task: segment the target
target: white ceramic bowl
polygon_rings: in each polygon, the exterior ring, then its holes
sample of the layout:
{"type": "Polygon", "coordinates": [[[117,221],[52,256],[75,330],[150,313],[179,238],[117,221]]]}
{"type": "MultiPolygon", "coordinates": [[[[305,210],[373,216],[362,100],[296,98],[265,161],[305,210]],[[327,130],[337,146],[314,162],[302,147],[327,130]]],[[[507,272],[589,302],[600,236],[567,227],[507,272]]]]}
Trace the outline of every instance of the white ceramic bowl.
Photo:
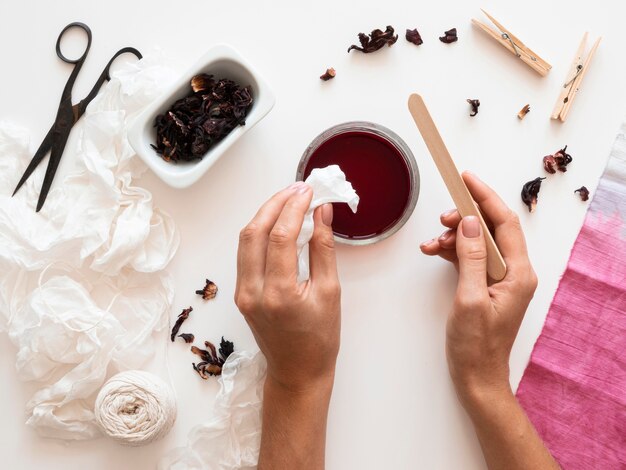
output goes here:
{"type": "Polygon", "coordinates": [[[234,142],[242,136],[264,117],[272,108],[275,102],[274,95],[266,83],[251,65],[234,49],[227,45],[220,44],[212,48],[189,69],[165,92],[151,103],[133,122],[128,133],[129,142],[142,160],[167,184],[176,188],[188,187],[194,183],[219,159],[234,142]],[[191,93],[190,78],[200,73],[212,74],[217,78],[228,78],[243,86],[251,86],[253,102],[245,120],[245,125],[237,127],[206,153],[202,159],[189,162],[180,161],[176,163],[166,162],[149,144],[156,144],[156,131],[154,124],[156,116],[167,111],[175,101],[191,93]]]}

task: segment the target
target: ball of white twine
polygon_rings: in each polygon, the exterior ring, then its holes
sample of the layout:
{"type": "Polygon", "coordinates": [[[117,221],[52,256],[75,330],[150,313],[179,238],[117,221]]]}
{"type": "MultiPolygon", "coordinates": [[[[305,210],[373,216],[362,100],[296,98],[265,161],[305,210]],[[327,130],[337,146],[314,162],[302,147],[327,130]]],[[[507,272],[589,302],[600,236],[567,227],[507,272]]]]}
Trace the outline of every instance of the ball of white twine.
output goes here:
{"type": "Polygon", "coordinates": [[[144,371],[132,370],[119,373],[108,380],[100,390],[95,403],[95,417],[103,432],[112,438],[125,445],[136,446],[147,444],[166,435],[172,427],[175,421],[177,412],[175,396],[171,387],[156,375],[144,371]]]}

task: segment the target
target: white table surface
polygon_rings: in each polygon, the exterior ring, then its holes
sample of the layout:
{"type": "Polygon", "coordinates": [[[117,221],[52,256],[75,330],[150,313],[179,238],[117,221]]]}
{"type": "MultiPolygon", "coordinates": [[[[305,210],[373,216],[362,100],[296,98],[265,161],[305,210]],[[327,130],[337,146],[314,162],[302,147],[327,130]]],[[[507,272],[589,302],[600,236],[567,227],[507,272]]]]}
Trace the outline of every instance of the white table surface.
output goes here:
{"type": "MultiPolygon", "coordinates": [[[[452,203],[405,106],[409,93],[422,92],[459,167],[482,175],[520,215],[540,284],[523,323],[511,356],[512,384],[517,387],[587,208],[572,192],[583,184],[594,190],[626,107],[623,19],[626,9],[623,3],[598,0],[582,8],[568,0],[512,2],[449,0],[445,2],[356,1],[274,2],[248,1],[41,1],[4,3],[0,6],[2,57],[0,116],[32,129],[34,150],[51,123],[70,68],[55,57],[54,43],[64,25],[80,19],[93,29],[93,46],[75,89],[76,102],[88,90],[113,51],[130,44],[146,52],[159,45],[183,70],[215,42],[231,43],[259,69],[276,92],[277,102],[271,114],[232,148],[195,186],[186,190],[170,189],[149,173],[139,182],[153,192],[155,204],[173,215],[183,237],[180,248],[169,269],[178,287],[172,315],[191,303],[199,309],[187,325],[200,337],[233,339],[239,349],[256,347],[232,300],[238,231],[267,197],[293,180],[299,157],[312,138],[330,125],[349,120],[372,120],[394,129],[412,148],[421,171],[421,194],[413,216],[400,232],[374,247],[338,247],[338,260],[343,289],[342,346],[328,424],[327,463],[328,469],[477,469],[485,467],[472,427],[458,404],[448,376],[444,354],[444,328],[455,287],[456,274],[446,263],[420,255],[418,243],[442,232],[437,216],[452,203]],[[584,30],[604,37],[566,124],[548,118],[584,30]],[[481,5],[554,66],[550,74],[543,79],[469,24],[471,17],[481,18],[481,5]],[[529,216],[518,195],[523,183],[543,174],[541,157],[567,144],[574,159],[566,174],[552,175],[542,188],[537,212],[529,216]],[[372,55],[345,52],[357,33],[392,24],[402,34],[396,45],[372,55]],[[219,298],[203,308],[192,292],[206,275],[220,286],[219,298]],[[403,39],[404,29],[417,27],[426,42],[418,48],[403,39]],[[459,43],[444,46],[436,37],[453,26],[459,30],[459,43]],[[465,98],[481,99],[480,115],[470,119],[465,98]],[[337,79],[324,84],[317,78],[329,65],[337,69],[337,79]],[[532,111],[521,123],[515,115],[528,102],[532,111]]],[[[6,469],[151,469],[168,449],[184,443],[191,427],[208,419],[218,383],[201,381],[191,370],[189,352],[181,345],[171,347],[169,356],[179,400],[179,418],[168,438],[143,448],[123,448],[105,439],[68,445],[40,438],[24,424],[24,406],[33,388],[15,377],[15,349],[4,334],[0,338],[0,452],[6,469]]]]}

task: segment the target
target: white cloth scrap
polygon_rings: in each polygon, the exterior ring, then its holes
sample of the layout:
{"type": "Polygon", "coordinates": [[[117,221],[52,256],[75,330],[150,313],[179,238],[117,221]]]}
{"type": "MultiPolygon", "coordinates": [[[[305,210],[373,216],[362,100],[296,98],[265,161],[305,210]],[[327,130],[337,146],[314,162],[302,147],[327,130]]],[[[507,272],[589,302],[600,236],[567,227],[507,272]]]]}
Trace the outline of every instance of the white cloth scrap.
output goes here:
{"type": "Polygon", "coordinates": [[[309,278],[309,255],[308,244],[312,237],[314,229],[314,223],[313,214],[316,208],[324,204],[339,202],[347,203],[353,212],[356,213],[359,201],[359,197],[353,188],[350,182],[346,181],[345,175],[338,165],[331,165],[327,167],[313,170],[305,181],[313,190],[313,197],[308,210],[305,215],[304,221],[300,232],[297,239],[298,269],[298,280],[301,282],[309,278]]]}
{"type": "Polygon", "coordinates": [[[211,420],[192,429],[188,437],[188,442],[186,446],[174,449],[163,458],[158,466],[159,470],[249,470],[256,469],[259,455],[261,433],[263,388],[266,374],[266,360],[261,352],[236,351],[229,356],[222,370],[222,374],[219,379],[220,387],[213,409],[213,416],[211,420]]]}
{"type": "Polygon", "coordinates": [[[172,284],[164,269],[177,251],[179,235],[171,217],[154,208],[150,192],[134,185],[132,181],[146,170],[136,157],[126,138],[126,124],[176,77],[159,56],[120,66],[75,126],[64,153],[62,162],[42,211],[36,214],[35,208],[47,162],[46,158],[14,198],[11,194],[34,152],[26,131],[8,123],[0,123],[0,331],[6,331],[17,348],[17,374],[24,381],[36,381],[39,387],[27,405],[27,422],[43,436],[65,439],[87,439],[100,435],[93,413],[94,397],[109,373],[139,367],[155,352],[153,334],[165,328],[174,292],[172,284]]]}

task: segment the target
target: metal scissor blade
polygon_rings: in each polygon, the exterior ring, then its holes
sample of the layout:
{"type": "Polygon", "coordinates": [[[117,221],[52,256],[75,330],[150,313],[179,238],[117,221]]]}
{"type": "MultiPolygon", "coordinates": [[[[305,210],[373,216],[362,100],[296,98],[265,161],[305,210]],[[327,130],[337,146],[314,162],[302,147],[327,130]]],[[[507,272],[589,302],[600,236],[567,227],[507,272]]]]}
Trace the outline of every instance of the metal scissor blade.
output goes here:
{"type": "Polygon", "coordinates": [[[52,147],[49,161],[44,178],[37,205],[36,212],[40,211],[44,204],[48,194],[57,169],[59,165],[65,146],[69,136],[69,131],[61,135],[60,139],[55,141],[52,147]]]}
{"type": "Polygon", "coordinates": [[[44,139],[41,144],[39,148],[33,157],[17,185],[12,195],[13,197],[30,176],[34,171],[39,164],[50,150],[52,145],[52,138],[54,127],[53,125],[44,139]]]}

